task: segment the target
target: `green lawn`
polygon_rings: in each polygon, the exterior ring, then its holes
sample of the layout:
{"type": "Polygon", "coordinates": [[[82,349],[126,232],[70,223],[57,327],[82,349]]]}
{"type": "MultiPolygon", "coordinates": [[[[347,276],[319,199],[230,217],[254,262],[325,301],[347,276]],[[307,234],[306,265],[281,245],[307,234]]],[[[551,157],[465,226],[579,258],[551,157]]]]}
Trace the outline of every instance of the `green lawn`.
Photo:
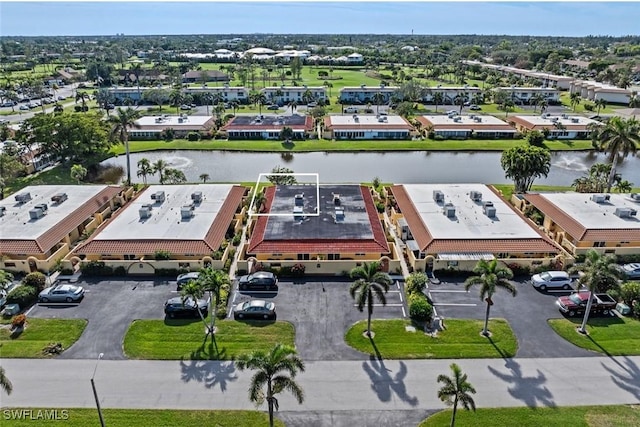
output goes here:
{"type": "Polygon", "coordinates": [[[181,359],[202,360],[232,360],[242,353],[258,350],[269,350],[276,342],[294,346],[294,326],[287,322],[239,322],[230,320],[218,321],[216,337],[217,351],[210,338],[203,347],[204,331],[204,324],[199,320],[140,320],[134,321],[125,335],[124,344],[124,352],[129,358],[138,359],[173,360],[181,359]]]}
{"type": "MultiPolygon", "coordinates": [[[[475,412],[459,409],[456,415],[456,427],[485,427],[507,426],[530,427],[634,427],[640,425],[640,405],[609,405],[607,406],[596,406],[541,408],[480,408],[475,412]]],[[[446,427],[450,426],[451,410],[446,410],[435,414],[421,423],[418,427],[446,427]]]]}
{"type": "Polygon", "coordinates": [[[10,329],[5,327],[0,328],[0,353],[3,358],[38,358],[49,357],[43,355],[42,351],[44,347],[51,343],[62,343],[64,349],[67,349],[79,339],[86,326],[87,321],[83,319],[50,319],[28,318],[25,330],[15,339],[10,338],[10,329]]]}
{"type": "MultiPolygon", "coordinates": [[[[248,427],[269,426],[268,413],[255,411],[195,410],[160,410],[138,409],[102,409],[105,425],[112,427],[159,427],[170,426],[193,427],[209,426],[218,427],[248,427]]],[[[46,415],[41,413],[42,418],[37,420],[38,412],[44,408],[30,408],[32,412],[31,416],[25,420],[13,420],[2,425],[18,427],[27,427],[39,425],[63,425],[67,427],[82,427],[99,425],[99,417],[95,408],[80,408],[62,409],[57,409],[58,418],[67,417],[56,421],[44,419],[46,415]]],[[[10,409],[3,409],[3,419],[7,420],[12,415],[10,409]]],[[[276,418],[274,424],[279,427],[285,427],[284,423],[276,418]]],[[[56,413],[50,408],[45,409],[52,416],[56,413]]],[[[18,408],[23,411],[28,408],[18,408]]]]}
{"type": "MultiPolygon", "coordinates": [[[[567,186],[536,185],[532,185],[531,192],[537,192],[535,191],[546,192],[554,192],[573,191],[573,187],[567,186]]],[[[492,184],[496,189],[502,192],[504,199],[508,201],[510,200],[514,191],[514,184],[492,184]]]]}
{"type": "Polygon", "coordinates": [[[640,321],[627,317],[598,317],[590,318],[587,325],[587,329],[588,335],[579,334],[575,329],[581,324],[582,316],[578,318],[568,319],[550,319],[549,324],[560,336],[577,346],[590,350],[610,355],[622,356],[635,355],[640,355],[640,321]]]}
{"type": "Polygon", "coordinates": [[[491,319],[489,325],[489,329],[492,333],[491,340],[480,335],[483,325],[483,321],[473,320],[449,319],[445,321],[446,330],[439,332],[435,338],[425,334],[419,329],[414,332],[405,331],[405,326],[411,325],[411,321],[398,319],[391,320],[372,320],[372,330],[375,334],[373,342],[362,334],[366,329],[366,320],[358,322],[347,331],[345,338],[348,345],[362,352],[387,359],[455,358],[474,358],[513,357],[517,349],[517,342],[514,334],[506,320],[500,319],[491,319]]]}

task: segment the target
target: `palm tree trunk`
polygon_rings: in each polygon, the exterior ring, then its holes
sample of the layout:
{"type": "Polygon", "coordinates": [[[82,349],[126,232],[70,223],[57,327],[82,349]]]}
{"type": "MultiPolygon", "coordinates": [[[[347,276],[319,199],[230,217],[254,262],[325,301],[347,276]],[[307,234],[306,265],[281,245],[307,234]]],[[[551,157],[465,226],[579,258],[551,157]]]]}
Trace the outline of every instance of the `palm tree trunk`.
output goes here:
{"type": "Polygon", "coordinates": [[[131,172],[130,155],[130,151],[129,147],[128,138],[124,137],[124,141],[126,152],[127,173],[127,186],[131,186],[131,172]]]}
{"type": "Polygon", "coordinates": [[[210,299],[210,303],[212,304],[211,315],[210,313],[211,318],[210,319],[209,332],[212,336],[212,338],[214,334],[215,318],[216,320],[217,310],[217,297],[215,298],[215,302],[213,296],[213,292],[209,291],[210,299]]]}
{"type": "Polygon", "coordinates": [[[371,337],[371,321],[372,313],[370,308],[369,311],[368,315],[367,332],[367,336],[370,337],[371,337]]]}
{"type": "Polygon", "coordinates": [[[457,396],[454,401],[453,409],[452,412],[452,416],[451,420],[450,427],[454,427],[455,425],[455,421],[457,409],[458,400],[457,396]]]}
{"type": "Polygon", "coordinates": [[[616,152],[616,153],[611,164],[611,170],[608,178],[607,185],[607,193],[610,193],[616,173],[616,166],[618,162],[618,159],[619,153],[616,152]]]}
{"type": "Polygon", "coordinates": [[[482,333],[484,336],[488,336],[488,325],[490,310],[490,306],[491,306],[488,301],[487,303],[486,312],[484,326],[482,333]]]}
{"type": "Polygon", "coordinates": [[[273,412],[274,408],[273,401],[273,395],[271,381],[270,379],[268,383],[267,396],[268,405],[269,417],[269,423],[270,427],[273,427],[274,425],[273,412]]]}
{"type": "Polygon", "coordinates": [[[593,291],[590,291],[590,296],[585,309],[585,312],[582,323],[579,329],[580,334],[581,333],[586,334],[586,327],[592,305],[593,297],[593,291]]]}

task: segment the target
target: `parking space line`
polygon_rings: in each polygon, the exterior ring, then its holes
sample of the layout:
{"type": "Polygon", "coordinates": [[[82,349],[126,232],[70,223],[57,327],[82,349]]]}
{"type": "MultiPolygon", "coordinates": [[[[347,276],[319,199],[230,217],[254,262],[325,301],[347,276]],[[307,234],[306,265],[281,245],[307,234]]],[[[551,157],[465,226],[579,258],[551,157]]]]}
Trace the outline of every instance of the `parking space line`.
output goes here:
{"type": "Polygon", "coordinates": [[[479,304],[473,303],[434,303],[434,306],[476,306],[479,304]]]}
{"type": "Polygon", "coordinates": [[[469,293],[469,291],[463,290],[435,290],[431,289],[430,292],[435,293],[469,293]]]}
{"type": "MultiPolygon", "coordinates": [[[[371,306],[378,307],[402,307],[404,312],[404,304],[398,303],[389,303],[385,305],[376,303],[375,303],[371,306]]],[[[355,307],[359,306],[357,304],[353,304],[354,308],[355,307]]]]}

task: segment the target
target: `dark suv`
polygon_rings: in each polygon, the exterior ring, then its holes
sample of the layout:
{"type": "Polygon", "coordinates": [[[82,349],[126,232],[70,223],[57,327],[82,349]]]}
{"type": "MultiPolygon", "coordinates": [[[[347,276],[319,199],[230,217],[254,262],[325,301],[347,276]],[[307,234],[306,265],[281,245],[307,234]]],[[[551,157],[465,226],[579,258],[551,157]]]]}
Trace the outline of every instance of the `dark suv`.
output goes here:
{"type": "Polygon", "coordinates": [[[262,290],[271,291],[278,291],[278,279],[273,273],[264,271],[259,271],[252,274],[243,276],[240,277],[238,282],[240,291],[262,290]]]}

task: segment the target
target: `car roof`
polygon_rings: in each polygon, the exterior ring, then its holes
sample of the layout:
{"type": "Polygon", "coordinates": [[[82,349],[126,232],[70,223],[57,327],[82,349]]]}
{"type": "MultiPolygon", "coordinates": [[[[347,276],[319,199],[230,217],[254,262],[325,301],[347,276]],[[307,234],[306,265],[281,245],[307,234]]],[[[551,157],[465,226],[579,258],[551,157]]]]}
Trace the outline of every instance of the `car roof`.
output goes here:
{"type": "Polygon", "coordinates": [[[275,275],[271,272],[265,271],[260,271],[253,273],[251,276],[255,278],[270,278],[274,276],[275,275]]]}
{"type": "Polygon", "coordinates": [[[631,263],[629,264],[625,264],[623,267],[627,269],[635,269],[640,268],[640,263],[631,263]]]}
{"type": "Polygon", "coordinates": [[[58,290],[64,290],[68,291],[71,290],[75,290],[79,288],[78,286],[69,284],[58,284],[52,287],[58,290]]]}
{"type": "Polygon", "coordinates": [[[539,274],[547,273],[554,277],[568,277],[568,273],[564,271],[546,271],[539,274]]]}
{"type": "Polygon", "coordinates": [[[249,301],[249,306],[254,307],[263,307],[267,305],[267,302],[264,300],[253,300],[249,301]]]}

